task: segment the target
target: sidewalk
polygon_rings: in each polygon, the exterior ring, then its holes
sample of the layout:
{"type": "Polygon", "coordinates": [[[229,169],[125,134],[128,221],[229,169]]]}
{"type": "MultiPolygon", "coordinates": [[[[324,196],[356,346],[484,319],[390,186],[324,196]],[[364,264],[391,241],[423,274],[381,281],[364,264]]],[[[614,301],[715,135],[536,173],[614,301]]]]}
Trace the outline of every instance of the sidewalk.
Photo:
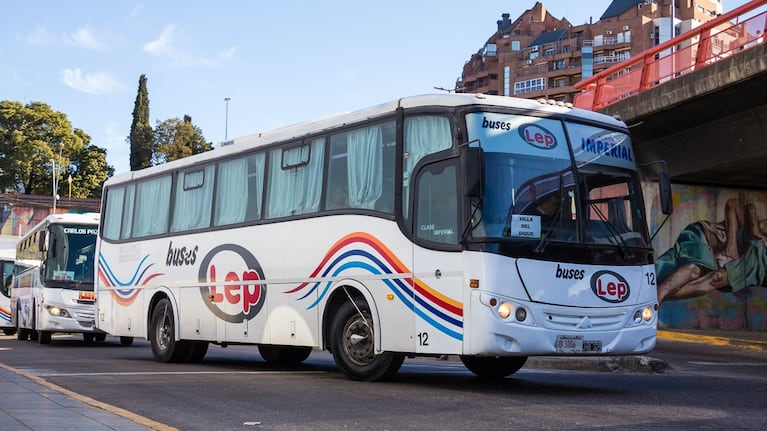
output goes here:
{"type": "MultiPolygon", "coordinates": [[[[0,386],[5,397],[0,405],[0,424],[3,431],[178,431],[177,429],[151,420],[128,411],[76,393],[46,381],[39,377],[0,363],[0,386]]],[[[529,357],[525,367],[614,372],[660,372],[669,367],[664,361],[648,356],[633,356],[557,357],[529,357]]],[[[658,330],[658,339],[701,343],[767,351],[767,332],[679,330],[658,330]]]]}
{"type": "Polygon", "coordinates": [[[0,363],[0,387],[3,393],[3,401],[0,405],[0,428],[4,431],[143,431],[149,430],[164,431],[178,431],[174,428],[161,424],[127,411],[75,393],[38,377],[0,363]]]}

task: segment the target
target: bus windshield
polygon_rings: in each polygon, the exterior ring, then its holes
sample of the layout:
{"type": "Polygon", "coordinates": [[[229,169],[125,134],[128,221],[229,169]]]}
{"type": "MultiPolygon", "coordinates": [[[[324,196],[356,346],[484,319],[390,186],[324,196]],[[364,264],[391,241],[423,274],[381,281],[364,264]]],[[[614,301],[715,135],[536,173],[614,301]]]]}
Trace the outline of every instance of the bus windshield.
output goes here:
{"type": "Polygon", "coordinates": [[[73,225],[51,224],[48,232],[49,238],[43,273],[45,282],[48,287],[74,288],[81,290],[92,290],[94,280],[94,254],[97,231],[96,227],[73,225]]]}
{"type": "Polygon", "coordinates": [[[550,242],[609,244],[621,247],[648,247],[648,242],[639,181],[635,168],[628,135],[588,125],[569,123],[553,119],[494,113],[471,113],[466,116],[471,139],[477,139],[484,151],[484,186],[481,221],[474,224],[473,237],[491,239],[533,240],[541,242],[535,250],[541,251],[550,242]]]}

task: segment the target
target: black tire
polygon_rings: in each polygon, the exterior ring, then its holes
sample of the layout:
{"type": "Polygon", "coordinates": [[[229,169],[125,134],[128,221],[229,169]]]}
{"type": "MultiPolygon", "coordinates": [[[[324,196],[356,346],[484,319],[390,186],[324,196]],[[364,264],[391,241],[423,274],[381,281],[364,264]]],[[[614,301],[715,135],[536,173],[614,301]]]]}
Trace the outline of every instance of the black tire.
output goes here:
{"type": "Polygon", "coordinates": [[[312,347],[293,346],[259,345],[258,348],[260,354],[267,363],[274,364],[285,364],[298,363],[302,362],[308,358],[312,351],[312,347]]]}
{"type": "Polygon", "coordinates": [[[25,341],[29,339],[29,334],[30,336],[29,330],[25,328],[21,328],[17,326],[17,330],[16,334],[17,336],[17,340],[21,341],[25,341]]]}
{"type": "Polygon", "coordinates": [[[3,329],[3,331],[6,336],[10,336],[16,334],[17,332],[15,328],[7,328],[3,329]]]}
{"type": "Polygon", "coordinates": [[[479,377],[486,379],[500,379],[512,374],[519,370],[526,363],[527,356],[509,357],[490,357],[468,356],[461,356],[460,358],[465,367],[479,377]]]}
{"type": "Polygon", "coordinates": [[[208,350],[209,342],[205,341],[188,341],[188,353],[186,358],[184,358],[184,362],[191,363],[197,363],[201,362],[204,358],[208,350]]]}
{"type": "Polygon", "coordinates": [[[175,341],[175,324],[171,303],[166,297],[158,301],[152,313],[150,324],[150,333],[151,337],[150,342],[155,359],[159,362],[165,363],[174,362],[180,362],[189,356],[189,345],[181,341],[175,341]]]}
{"type": "Polygon", "coordinates": [[[370,381],[378,381],[387,379],[397,372],[404,360],[404,354],[386,352],[375,355],[375,330],[371,314],[367,304],[361,303],[356,307],[352,302],[348,302],[341,306],[333,319],[329,335],[332,354],[336,364],[346,376],[353,380],[370,381]]]}
{"type": "Polygon", "coordinates": [[[124,346],[129,346],[133,344],[134,338],[134,337],[121,336],[120,339],[120,344],[124,346]]]}
{"type": "Polygon", "coordinates": [[[106,340],[107,333],[96,333],[94,336],[95,341],[102,342],[106,340]]]}
{"type": "Polygon", "coordinates": [[[29,340],[32,341],[38,341],[39,337],[39,332],[36,330],[29,330],[29,340]]]}
{"type": "Polygon", "coordinates": [[[91,333],[83,333],[83,339],[85,343],[91,343],[93,342],[95,338],[95,334],[91,333]]]}
{"type": "Polygon", "coordinates": [[[38,331],[39,340],[38,340],[40,344],[49,344],[51,343],[52,333],[51,331],[38,331]]]}

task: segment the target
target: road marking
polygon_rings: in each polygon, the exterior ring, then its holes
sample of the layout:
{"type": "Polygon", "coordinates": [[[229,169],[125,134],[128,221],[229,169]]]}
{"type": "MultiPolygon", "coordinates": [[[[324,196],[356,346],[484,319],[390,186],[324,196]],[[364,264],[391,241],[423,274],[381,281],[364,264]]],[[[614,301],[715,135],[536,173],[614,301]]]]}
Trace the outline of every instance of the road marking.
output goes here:
{"type": "Polygon", "coordinates": [[[266,375],[273,374],[284,375],[285,373],[296,374],[318,374],[327,373],[324,371],[292,371],[288,370],[280,371],[208,371],[186,372],[100,372],[78,373],[59,373],[37,372],[27,369],[26,372],[43,377],[80,377],[103,376],[145,376],[178,375],[234,375],[238,374],[249,375],[266,375]]]}

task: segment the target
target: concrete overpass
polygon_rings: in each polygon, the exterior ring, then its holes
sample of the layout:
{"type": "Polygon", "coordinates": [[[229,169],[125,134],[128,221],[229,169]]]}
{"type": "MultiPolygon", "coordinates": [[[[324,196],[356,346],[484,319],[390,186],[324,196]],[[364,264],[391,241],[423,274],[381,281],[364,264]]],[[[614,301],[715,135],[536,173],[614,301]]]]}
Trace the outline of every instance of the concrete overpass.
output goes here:
{"type": "Polygon", "coordinates": [[[767,5],[767,0],[755,0],[733,11],[647,51],[616,65],[576,85],[586,91],[576,98],[575,105],[618,116],[631,127],[637,163],[666,160],[673,183],[681,183],[767,189],[767,44],[764,39],[767,12],[758,13],[767,5]]]}
{"type": "Polygon", "coordinates": [[[619,115],[630,127],[635,145],[635,152],[638,164],[659,159],[666,160],[672,181],[680,183],[704,184],[753,188],[767,188],[767,45],[763,44],[628,98],[604,107],[601,111],[610,115],[619,115]]]}

